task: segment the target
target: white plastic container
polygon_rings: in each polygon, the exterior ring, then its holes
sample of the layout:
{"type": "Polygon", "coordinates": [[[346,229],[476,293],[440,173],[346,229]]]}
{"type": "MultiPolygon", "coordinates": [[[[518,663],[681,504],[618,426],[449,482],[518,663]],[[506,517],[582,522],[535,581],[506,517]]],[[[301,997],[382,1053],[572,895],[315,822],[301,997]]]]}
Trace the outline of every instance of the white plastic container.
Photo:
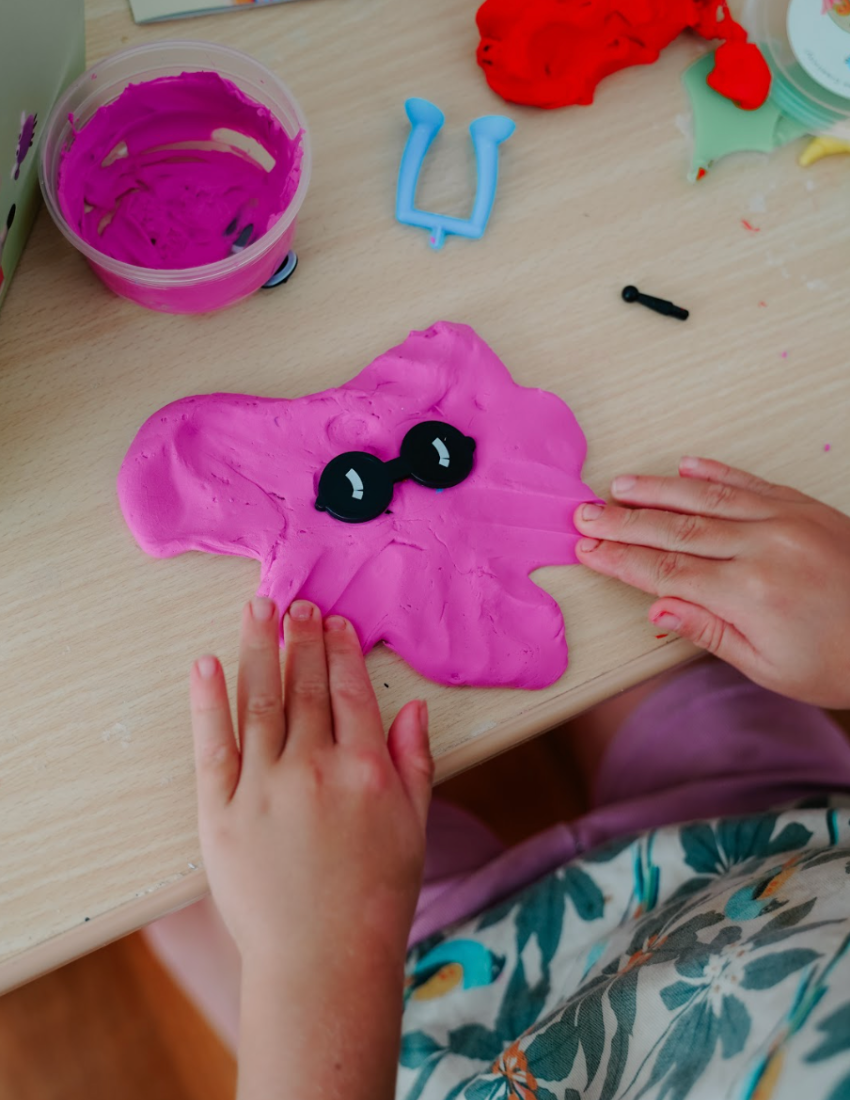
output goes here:
{"type": "Polygon", "coordinates": [[[782,111],[807,127],[811,133],[850,139],[850,2],[845,0],[753,0],[747,1],[742,22],[764,54],[773,75],[771,98],[782,111]]]}
{"type": "Polygon", "coordinates": [[[154,310],[177,313],[207,312],[228,306],[252,294],[276,272],[292,246],[298,214],[311,179],[311,138],[304,115],[290,90],[271,72],[247,54],[208,42],[168,40],[126,50],[102,61],[80,77],[57,102],[45,126],[39,163],[41,187],[50,213],[62,233],[83,254],[99,278],[116,293],[154,310]],[[57,180],[63,147],[75,140],[69,114],[79,128],[85,124],[100,106],[117,98],[128,84],[193,71],[214,71],[231,81],[248,96],[270,109],[291,138],[300,132],[303,155],[297,191],[272,229],[238,253],[204,266],[178,269],[145,268],[118,260],[94,248],[79,236],[64,216],[57,196],[57,180]]]}

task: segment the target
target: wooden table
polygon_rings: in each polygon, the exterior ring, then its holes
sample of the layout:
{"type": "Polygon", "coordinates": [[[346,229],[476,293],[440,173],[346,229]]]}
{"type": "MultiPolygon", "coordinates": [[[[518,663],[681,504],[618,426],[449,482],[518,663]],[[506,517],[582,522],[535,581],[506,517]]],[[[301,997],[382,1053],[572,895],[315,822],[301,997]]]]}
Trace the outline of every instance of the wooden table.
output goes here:
{"type": "MultiPolygon", "coordinates": [[[[678,76],[704,45],[684,37],[653,67],[626,72],[605,83],[594,106],[549,113],[507,107],[490,93],[475,63],[474,3],[439,0],[319,0],[152,27],[134,27],[125,0],[88,0],[88,63],[121,48],[167,36],[207,38],[241,47],[272,68],[294,89],[312,126],[315,171],[298,232],[299,271],[289,285],[216,315],[185,317],[152,314],[107,293],[42,212],[0,319],[0,505],[2,509],[2,720],[0,724],[0,988],[8,988],[198,897],[206,890],[196,834],[186,675],[193,656],[213,649],[234,672],[239,609],[258,581],[254,563],[198,553],[158,562],[140,553],[123,522],[115,494],[116,471],[138,426],[155,408],[184,395],[221,390],[290,397],[341,383],[409,332],[439,319],[468,321],[492,344],[520,382],[554,390],[570,403],[590,439],[586,478],[601,493],[617,471],[672,472],[681,452],[708,453],[800,487],[850,510],[850,396],[844,295],[849,237],[846,160],[835,157],[805,171],[794,163],[798,148],[721,164],[697,187],[685,183],[688,153],[680,122],[689,112],[678,76]],[[468,121],[503,109],[518,121],[516,134],[504,148],[493,222],[480,243],[450,239],[442,253],[429,249],[425,232],[398,226],[393,217],[396,174],[408,128],[402,105],[409,94],[432,98],[447,114],[447,126],[424,172],[420,206],[464,215],[472,199],[468,121]],[[693,318],[685,325],[619,302],[620,288],[630,282],[690,307],[693,318]]],[[[386,718],[413,694],[428,697],[441,778],[527,738],[690,655],[684,643],[656,638],[645,617],[647,598],[575,567],[543,570],[535,578],[562,603],[573,658],[562,681],[544,692],[448,689],[424,682],[388,651],[373,652],[369,664],[386,718]]]]}

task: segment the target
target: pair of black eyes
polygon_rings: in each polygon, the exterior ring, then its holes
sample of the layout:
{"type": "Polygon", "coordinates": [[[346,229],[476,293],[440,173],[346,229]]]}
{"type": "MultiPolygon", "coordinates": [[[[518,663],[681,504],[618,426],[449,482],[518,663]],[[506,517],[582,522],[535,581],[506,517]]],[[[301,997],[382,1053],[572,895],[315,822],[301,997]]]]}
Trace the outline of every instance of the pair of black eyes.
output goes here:
{"type": "Polygon", "coordinates": [[[368,452],[350,451],[335,457],[324,467],[319,480],[316,507],[341,521],[353,523],[365,522],[376,518],[385,512],[392,499],[395,483],[409,478],[428,488],[441,489],[453,487],[467,478],[472,470],[475,441],[450,425],[440,421],[428,421],[416,425],[406,433],[401,445],[400,457],[384,462],[368,452]]]}

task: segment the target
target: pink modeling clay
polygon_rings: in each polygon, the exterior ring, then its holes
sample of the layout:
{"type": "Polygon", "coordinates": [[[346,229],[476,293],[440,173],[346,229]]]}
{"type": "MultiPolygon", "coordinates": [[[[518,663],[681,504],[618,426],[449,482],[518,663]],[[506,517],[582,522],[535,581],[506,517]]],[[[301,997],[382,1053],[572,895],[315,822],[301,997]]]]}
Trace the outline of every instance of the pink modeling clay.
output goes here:
{"type": "Polygon", "coordinates": [[[570,409],[554,393],[518,386],[495,354],[470,327],[440,322],[384,354],[343,387],[293,400],[217,394],[184,398],[158,411],[144,424],[127,453],[117,482],[122,511],[143,550],[159,558],[194,550],[254,557],[261,563],[260,591],[285,608],[299,596],[314,601],[324,614],[339,613],[353,621],[365,652],[382,640],[425,676],[447,684],[507,685],[538,689],[557,680],[567,665],[563,619],[557,602],[528,577],[540,566],[574,563],[578,535],[570,519],[577,504],[596,498],[581,479],[586,441],[570,409]],[[319,478],[327,462],[345,451],[366,450],[385,462],[396,457],[407,430],[428,419],[446,421],[476,441],[473,470],[463,483],[439,492],[409,480],[397,483],[387,512],[367,523],[348,524],[314,508],[319,478]]]}
{"type": "Polygon", "coordinates": [[[192,72],[129,85],[116,100],[99,108],[63,152],[58,178],[58,200],[69,225],[90,245],[115,258],[141,267],[177,269],[200,266],[226,258],[233,251],[258,239],[277,221],[295,194],[300,176],[301,151],[300,136],[291,139],[269,109],[246,96],[233,83],[212,72],[192,72]]]}

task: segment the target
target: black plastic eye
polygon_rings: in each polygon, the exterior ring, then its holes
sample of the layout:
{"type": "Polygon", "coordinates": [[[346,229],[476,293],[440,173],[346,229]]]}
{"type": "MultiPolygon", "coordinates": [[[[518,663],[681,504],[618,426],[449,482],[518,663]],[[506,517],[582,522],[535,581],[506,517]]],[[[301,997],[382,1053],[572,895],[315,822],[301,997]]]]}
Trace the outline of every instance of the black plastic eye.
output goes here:
{"type": "Polygon", "coordinates": [[[432,488],[447,488],[457,485],[468,477],[472,469],[475,441],[452,426],[437,420],[418,424],[407,432],[401,445],[401,458],[410,471],[410,476],[422,485],[432,488]]]}
{"type": "Polygon", "coordinates": [[[325,467],[320,476],[315,507],[344,522],[359,523],[375,519],[386,511],[392,497],[395,483],[410,478],[424,486],[435,489],[449,488],[458,484],[468,477],[472,469],[475,441],[452,426],[438,420],[417,424],[407,432],[402,442],[400,457],[386,462],[367,452],[351,451],[335,457],[325,467]]]}
{"type": "Polygon", "coordinates": [[[364,522],[376,518],[386,510],[393,496],[393,479],[387,465],[375,456],[365,452],[352,451],[341,454],[329,462],[322,472],[319,482],[316,507],[340,520],[353,523],[364,522]]]}

